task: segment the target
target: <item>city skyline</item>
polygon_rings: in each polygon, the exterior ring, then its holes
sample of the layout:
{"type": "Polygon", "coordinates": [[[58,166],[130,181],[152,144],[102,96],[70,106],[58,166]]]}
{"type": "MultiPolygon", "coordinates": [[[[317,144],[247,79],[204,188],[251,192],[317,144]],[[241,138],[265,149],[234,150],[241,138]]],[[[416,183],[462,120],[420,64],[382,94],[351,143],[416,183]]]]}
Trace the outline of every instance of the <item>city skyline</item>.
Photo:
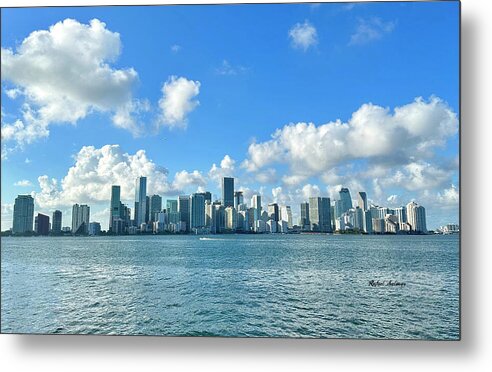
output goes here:
{"type": "MultiPolygon", "coordinates": [[[[190,195],[180,195],[177,200],[168,198],[164,209],[161,195],[147,196],[147,177],[140,176],[135,179],[136,190],[133,214],[128,206],[121,202],[121,186],[111,185],[111,191],[108,229],[103,231],[111,235],[122,235],[175,233],[211,234],[232,232],[243,233],[289,233],[312,232],[322,233],[391,234],[409,233],[428,234],[425,208],[414,201],[396,208],[392,208],[367,203],[367,193],[357,192],[358,199],[353,201],[349,188],[341,187],[338,192],[339,197],[333,200],[326,196],[310,197],[299,205],[300,215],[297,223],[293,220],[292,206],[275,203],[261,205],[261,194],[252,195],[250,202],[244,199],[242,190],[234,190],[234,177],[222,177],[222,198],[213,200],[211,192],[197,192],[190,195]],[[145,206],[147,212],[142,210],[141,205],[145,206]]],[[[12,234],[17,235],[29,234],[46,235],[63,235],[68,232],[74,235],[98,235],[102,233],[101,223],[90,218],[90,206],[74,204],[72,208],[72,226],[61,228],[62,212],[57,210],[53,212],[53,228],[49,216],[39,213],[35,217],[33,230],[34,199],[27,195],[19,195],[15,201],[12,234]]],[[[436,229],[437,233],[458,232],[460,225],[449,223],[436,229]]]]}
{"type": "MultiPolygon", "coordinates": [[[[108,220],[111,185],[121,185],[121,201],[134,210],[135,178],[141,175],[148,177],[148,196],[159,194],[164,198],[208,190],[217,198],[221,193],[220,183],[223,176],[234,176],[237,190],[242,189],[245,200],[260,192],[264,206],[273,202],[291,206],[295,223],[300,216],[299,204],[310,197],[327,196],[333,200],[341,186],[349,188],[355,201],[359,192],[367,192],[370,202],[397,208],[404,201],[416,200],[426,206],[429,229],[458,221],[459,194],[458,153],[458,50],[455,41],[458,30],[453,17],[436,17],[443,14],[457,15],[459,5],[445,2],[390,7],[375,3],[344,9],[341,4],[322,4],[314,9],[308,4],[292,4],[285,8],[237,6],[233,7],[195,7],[183,16],[177,8],[98,8],[6,9],[2,14],[2,231],[12,227],[13,200],[20,194],[33,194],[36,212],[50,216],[57,209],[69,220],[73,203],[91,205],[91,215],[105,227],[108,220]],[[74,86],[59,86],[48,65],[41,82],[29,81],[22,71],[36,71],[36,60],[50,57],[32,47],[43,29],[46,43],[63,34],[69,42],[76,34],[93,36],[101,44],[86,44],[83,51],[94,58],[63,71],[74,86]],[[95,78],[88,87],[69,71],[87,71],[87,81],[101,73],[109,79],[109,89],[95,78]],[[132,24],[132,10],[160,21],[157,25],[132,24]],[[146,48],[139,40],[155,33],[162,35],[157,48],[146,48]],[[47,98],[30,94],[40,90],[38,85],[62,92],[47,98]],[[275,13],[274,22],[248,23],[253,11],[270,20],[275,13]],[[251,37],[244,41],[229,20],[233,14],[242,32],[247,32],[251,37]],[[128,83],[117,89],[111,76],[125,76],[128,83]],[[204,14],[224,22],[204,27],[204,14]],[[214,45],[221,41],[212,54],[206,54],[199,44],[214,45]],[[269,34],[272,45],[263,42],[262,34],[269,34]],[[374,39],[363,30],[373,30],[374,39]],[[424,60],[415,56],[424,54],[430,56],[424,60]],[[444,58],[450,62],[444,66],[439,62],[444,58]],[[189,22],[197,28],[183,27],[189,22]],[[397,48],[403,41],[406,49],[397,48]]],[[[69,43],[44,45],[62,62],[81,51],[69,43]]]]}

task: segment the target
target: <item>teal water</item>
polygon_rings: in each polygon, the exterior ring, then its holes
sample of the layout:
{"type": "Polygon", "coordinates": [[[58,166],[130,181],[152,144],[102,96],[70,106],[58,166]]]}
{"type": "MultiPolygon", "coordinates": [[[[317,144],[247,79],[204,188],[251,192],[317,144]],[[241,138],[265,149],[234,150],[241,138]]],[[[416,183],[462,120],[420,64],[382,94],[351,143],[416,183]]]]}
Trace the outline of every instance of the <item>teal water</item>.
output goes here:
{"type": "Polygon", "coordinates": [[[1,238],[1,331],[7,333],[117,334],[133,335],[186,335],[272,337],[384,338],[419,339],[459,339],[459,238],[455,236],[348,236],[304,235],[225,235],[202,238],[195,236],[167,236],[67,238],[1,238]],[[384,284],[391,280],[406,284],[403,286],[369,286],[371,279],[384,284]]]}

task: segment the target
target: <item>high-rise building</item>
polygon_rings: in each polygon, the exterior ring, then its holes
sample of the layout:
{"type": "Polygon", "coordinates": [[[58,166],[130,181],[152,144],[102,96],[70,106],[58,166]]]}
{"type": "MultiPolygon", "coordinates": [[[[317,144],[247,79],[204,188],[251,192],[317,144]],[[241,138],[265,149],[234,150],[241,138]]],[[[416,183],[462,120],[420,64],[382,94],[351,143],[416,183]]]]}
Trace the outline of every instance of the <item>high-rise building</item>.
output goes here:
{"type": "Polygon", "coordinates": [[[311,226],[311,231],[328,232],[332,232],[331,218],[330,214],[331,210],[330,198],[324,197],[309,197],[309,215],[311,226]]]}
{"type": "Polygon", "coordinates": [[[301,203],[300,208],[301,217],[300,220],[300,224],[302,229],[310,229],[309,207],[309,203],[307,202],[303,202],[305,203],[301,203]]]}
{"type": "Polygon", "coordinates": [[[361,211],[366,211],[368,208],[367,200],[367,196],[365,192],[359,192],[358,195],[358,206],[363,210],[361,211]]]}
{"type": "Polygon", "coordinates": [[[280,219],[283,221],[287,222],[287,224],[288,228],[292,229],[293,227],[292,215],[291,208],[290,206],[282,206],[280,210],[280,219]]]}
{"type": "Polygon", "coordinates": [[[240,205],[242,205],[244,202],[243,191],[235,191],[234,194],[234,209],[235,207],[237,211],[238,210],[240,205]]]}
{"type": "Polygon", "coordinates": [[[414,202],[411,202],[406,205],[407,220],[410,225],[412,231],[420,233],[427,233],[426,222],[426,216],[425,207],[421,206],[414,202]]]}
{"type": "Polygon", "coordinates": [[[237,224],[237,213],[234,207],[230,206],[229,207],[225,207],[225,228],[232,231],[236,230],[237,224]]]}
{"type": "Polygon", "coordinates": [[[406,207],[404,206],[400,207],[395,209],[395,215],[397,216],[399,224],[403,224],[407,222],[407,218],[406,207]]]}
{"type": "Polygon", "coordinates": [[[112,185],[111,194],[110,211],[109,226],[109,230],[112,231],[113,220],[119,218],[121,218],[121,189],[119,185],[112,185]]]}
{"type": "Polygon", "coordinates": [[[32,196],[28,195],[17,195],[19,196],[15,199],[13,217],[13,228],[12,230],[13,234],[20,234],[33,232],[34,208],[34,200],[32,196]]]}
{"type": "Polygon", "coordinates": [[[60,210],[56,210],[53,212],[52,221],[52,233],[56,235],[59,234],[61,234],[62,230],[62,213],[60,210]]]}
{"type": "Polygon", "coordinates": [[[354,210],[353,208],[354,214],[354,222],[353,227],[359,231],[363,231],[364,229],[364,211],[361,207],[357,206],[354,210]]]}
{"type": "Polygon", "coordinates": [[[101,226],[99,222],[90,222],[89,225],[88,230],[88,234],[92,236],[95,236],[100,235],[101,231],[101,226]]]}
{"type": "Polygon", "coordinates": [[[234,178],[230,177],[223,177],[222,180],[222,201],[224,206],[226,207],[230,206],[233,207],[234,205],[234,178]]]}
{"type": "Polygon", "coordinates": [[[83,235],[88,233],[89,222],[90,216],[90,208],[88,205],[84,205],[74,204],[72,210],[72,234],[83,235]]]}
{"type": "Polygon", "coordinates": [[[259,220],[261,217],[262,208],[261,205],[261,196],[259,195],[253,195],[251,201],[251,207],[255,209],[255,213],[254,220],[255,221],[259,220]]]}
{"type": "Polygon", "coordinates": [[[372,234],[373,230],[372,223],[372,218],[371,211],[369,210],[367,210],[363,212],[364,214],[364,222],[363,231],[368,234],[372,234]]]}
{"type": "Polygon", "coordinates": [[[39,235],[49,235],[50,224],[50,220],[49,216],[39,213],[38,213],[36,217],[36,233],[39,235]]]}
{"type": "Polygon", "coordinates": [[[134,218],[136,226],[140,227],[142,223],[146,223],[145,219],[147,210],[147,201],[146,192],[147,178],[142,176],[136,178],[135,193],[135,205],[134,218]]]}
{"type": "Polygon", "coordinates": [[[190,231],[190,198],[187,196],[179,196],[178,199],[178,211],[180,215],[180,221],[184,223],[185,225],[185,231],[190,231]]]}
{"type": "Polygon", "coordinates": [[[195,193],[190,196],[190,229],[199,229],[205,227],[205,200],[203,194],[195,193]]]}
{"type": "Polygon", "coordinates": [[[200,192],[196,194],[203,195],[205,202],[210,201],[208,202],[212,202],[212,194],[210,192],[206,191],[204,192],[200,192]]]}
{"type": "Polygon", "coordinates": [[[278,222],[280,219],[279,207],[277,203],[271,203],[269,204],[268,205],[268,218],[278,222]]]}
{"type": "Polygon", "coordinates": [[[150,198],[150,217],[149,215],[150,222],[152,222],[156,221],[156,214],[162,211],[162,200],[161,196],[157,195],[152,195],[150,198]]]}
{"type": "Polygon", "coordinates": [[[345,213],[347,211],[352,208],[352,201],[349,189],[347,188],[341,188],[339,192],[340,199],[341,205],[341,214],[345,213]]]}
{"type": "Polygon", "coordinates": [[[167,213],[176,212],[178,212],[178,201],[176,200],[168,199],[166,202],[166,209],[167,213]]]}

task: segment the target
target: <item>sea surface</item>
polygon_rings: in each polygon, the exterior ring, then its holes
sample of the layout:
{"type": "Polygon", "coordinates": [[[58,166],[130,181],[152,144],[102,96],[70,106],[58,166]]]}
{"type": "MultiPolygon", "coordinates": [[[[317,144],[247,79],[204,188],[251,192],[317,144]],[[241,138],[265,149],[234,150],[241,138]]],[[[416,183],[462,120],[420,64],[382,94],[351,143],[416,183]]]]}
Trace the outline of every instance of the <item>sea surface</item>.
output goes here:
{"type": "Polygon", "coordinates": [[[1,238],[1,331],[5,333],[36,333],[268,337],[431,339],[459,339],[459,236],[273,235],[81,237],[1,238]]]}

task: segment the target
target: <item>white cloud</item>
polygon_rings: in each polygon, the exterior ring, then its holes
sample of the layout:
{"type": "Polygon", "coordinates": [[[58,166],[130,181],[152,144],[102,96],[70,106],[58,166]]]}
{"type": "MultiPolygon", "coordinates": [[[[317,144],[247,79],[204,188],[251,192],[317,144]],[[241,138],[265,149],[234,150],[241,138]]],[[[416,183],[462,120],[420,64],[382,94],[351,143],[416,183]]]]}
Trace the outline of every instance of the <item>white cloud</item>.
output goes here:
{"type": "Polygon", "coordinates": [[[20,89],[16,88],[11,88],[13,89],[9,89],[5,90],[6,95],[11,99],[15,99],[22,94],[22,91],[20,89]]]}
{"type": "Polygon", "coordinates": [[[237,65],[239,66],[234,66],[230,64],[228,60],[223,60],[221,66],[215,69],[216,74],[221,75],[236,75],[247,72],[247,68],[243,66],[237,65]]]}
{"type": "Polygon", "coordinates": [[[421,161],[418,162],[411,162],[405,165],[400,169],[396,171],[396,173],[389,177],[381,180],[385,186],[398,186],[410,191],[423,190],[439,187],[446,183],[454,172],[441,169],[434,165],[421,161]]]}
{"type": "MultiPolygon", "coordinates": [[[[393,113],[387,108],[365,103],[353,114],[349,121],[345,123],[339,120],[318,126],[312,123],[289,124],[275,131],[270,140],[263,142],[253,142],[248,149],[248,157],[241,165],[251,172],[257,172],[263,168],[276,164],[288,164],[290,172],[285,181],[291,185],[313,176],[322,176],[327,181],[335,183],[340,181],[335,169],[358,159],[366,159],[375,171],[379,165],[383,169],[382,173],[387,175],[388,163],[395,165],[408,165],[406,170],[412,182],[406,187],[419,187],[419,169],[417,159],[424,159],[432,157],[434,149],[444,145],[449,138],[457,133],[458,125],[457,116],[446,103],[434,96],[428,102],[419,97],[412,103],[395,108],[393,113]]],[[[445,175],[438,172],[438,181],[445,175]]],[[[437,171],[438,167],[431,169],[437,171]]]]}
{"type": "Polygon", "coordinates": [[[259,182],[263,184],[271,184],[277,182],[277,177],[276,170],[273,168],[269,168],[255,174],[255,179],[259,182]]]}
{"type": "Polygon", "coordinates": [[[358,21],[358,25],[355,33],[351,35],[349,45],[356,45],[365,44],[369,42],[381,39],[385,34],[391,33],[394,29],[396,25],[396,21],[388,21],[386,22],[377,17],[366,19],[360,18],[358,21]]]}
{"type": "Polygon", "coordinates": [[[14,183],[14,186],[23,187],[27,187],[32,186],[32,183],[28,180],[24,180],[26,179],[22,180],[21,180],[14,183]]]}
{"type": "MultiPolygon", "coordinates": [[[[174,179],[173,185],[174,189],[179,190],[185,190],[192,186],[196,186],[195,189],[202,187],[206,185],[206,181],[203,175],[199,171],[195,170],[192,172],[188,172],[184,169],[183,171],[177,172],[174,179]]],[[[195,191],[197,190],[192,190],[195,191]]]]}
{"type": "Polygon", "coordinates": [[[317,30],[313,25],[306,20],[303,24],[299,23],[295,25],[290,29],[288,34],[291,40],[292,45],[294,48],[301,49],[306,52],[310,47],[315,46],[318,42],[317,30]]]}
{"type": "Polygon", "coordinates": [[[182,47],[180,45],[176,44],[175,44],[170,47],[170,48],[173,53],[179,53],[177,52],[181,51],[182,47]]]}
{"type": "Polygon", "coordinates": [[[162,90],[163,96],[159,101],[159,105],[161,112],[160,123],[171,128],[187,128],[187,115],[195,109],[199,105],[199,101],[195,99],[200,90],[200,82],[186,79],[187,78],[172,76],[163,84],[162,90]]]}
{"type": "Polygon", "coordinates": [[[137,135],[141,130],[133,117],[134,111],[143,107],[132,97],[132,91],[138,80],[138,74],[133,68],[117,69],[110,65],[118,59],[121,52],[121,44],[120,35],[107,29],[105,23],[93,18],[88,25],[72,19],[66,19],[53,25],[47,30],[33,31],[15,50],[2,48],[1,66],[2,70],[2,80],[7,81],[15,86],[9,95],[11,98],[22,96],[24,100],[23,110],[23,120],[19,119],[12,124],[2,125],[2,140],[13,141],[22,146],[49,135],[48,127],[53,123],[75,123],[94,111],[112,114],[113,123],[117,126],[128,130],[137,135]]]}
{"type": "Polygon", "coordinates": [[[3,231],[8,229],[12,227],[13,213],[13,206],[15,206],[11,203],[3,203],[2,201],[1,206],[1,230],[3,231]]]}
{"type": "Polygon", "coordinates": [[[134,199],[135,179],[139,176],[147,176],[147,194],[175,195],[183,191],[182,189],[191,183],[201,183],[199,172],[178,172],[173,182],[168,181],[168,173],[166,169],[158,165],[148,158],[145,150],[140,150],[133,154],[125,153],[119,145],[106,145],[99,148],[92,146],[84,146],[74,157],[75,163],[68,171],[61,181],[44,175],[39,177],[38,181],[41,191],[34,193],[36,203],[42,208],[49,208],[65,206],[69,206],[75,203],[106,203],[110,200],[111,185],[121,185],[121,198],[131,203],[134,199]]]}
{"type": "Polygon", "coordinates": [[[389,205],[395,205],[399,204],[399,196],[395,194],[391,194],[387,199],[387,203],[388,201],[389,205]]]}
{"type": "Polygon", "coordinates": [[[437,202],[442,205],[447,206],[452,206],[457,207],[459,204],[459,192],[458,188],[454,185],[450,185],[452,186],[446,189],[445,189],[437,194],[437,202]]]}
{"type": "Polygon", "coordinates": [[[25,162],[24,160],[25,164],[29,164],[33,162],[28,158],[25,158],[25,162]]]}
{"type": "Polygon", "coordinates": [[[218,167],[214,162],[208,173],[209,178],[216,182],[219,186],[223,177],[233,177],[235,173],[235,160],[230,157],[229,155],[225,155],[221,161],[218,167]]]}

